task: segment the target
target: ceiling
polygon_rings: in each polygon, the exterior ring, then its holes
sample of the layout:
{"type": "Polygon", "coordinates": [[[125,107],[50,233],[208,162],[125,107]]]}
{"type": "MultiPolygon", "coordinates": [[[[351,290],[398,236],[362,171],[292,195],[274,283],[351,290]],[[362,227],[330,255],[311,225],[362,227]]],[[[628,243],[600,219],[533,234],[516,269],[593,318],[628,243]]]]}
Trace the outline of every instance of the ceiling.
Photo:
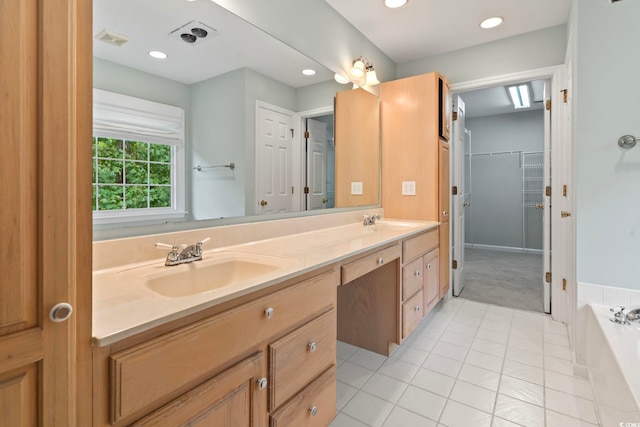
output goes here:
{"type": "MultiPolygon", "coordinates": [[[[94,39],[94,56],[187,84],[193,83],[243,67],[250,68],[295,88],[329,80],[334,76],[332,72],[211,1],[141,0],[94,0],[93,28],[94,36],[105,29],[129,38],[128,42],[119,47],[94,39]],[[172,31],[196,19],[209,29],[209,36],[192,45],[183,42],[179,37],[180,31],[171,36],[172,31]],[[146,54],[151,49],[162,50],[170,56],[164,60],[153,59],[146,54]],[[302,76],[303,68],[313,68],[319,72],[313,77],[302,76]]],[[[324,0],[349,21],[396,63],[414,60],[495,40],[566,23],[569,14],[570,0],[450,0],[446,1],[426,0],[410,0],[403,8],[391,10],[385,7],[382,0],[324,0]],[[478,23],[484,18],[495,15],[502,16],[505,20],[502,26],[489,30],[482,30],[478,23]]],[[[514,112],[503,86],[465,93],[464,98],[469,118],[514,112]]],[[[542,108],[542,103],[534,103],[531,109],[542,108]]]]}
{"type": "Polygon", "coordinates": [[[93,14],[94,56],[186,84],[190,84],[240,68],[247,67],[295,88],[332,79],[334,73],[211,1],[141,0],[93,0],[93,14]],[[182,42],[177,32],[173,37],[169,34],[192,20],[196,20],[213,29],[205,39],[200,39],[193,45],[182,42]],[[104,29],[128,37],[129,41],[119,47],[96,39],[97,35],[104,29]],[[168,54],[168,58],[163,60],[153,59],[146,53],[150,50],[159,50],[168,54]],[[302,75],[301,70],[312,67],[318,73],[311,77],[302,75]]]}
{"type": "Polygon", "coordinates": [[[390,9],[384,6],[383,0],[324,0],[397,64],[427,57],[566,23],[569,15],[571,0],[409,0],[405,6],[397,9],[390,9]],[[503,24],[495,29],[483,30],[478,26],[483,19],[493,16],[500,16],[504,18],[503,24]]]}

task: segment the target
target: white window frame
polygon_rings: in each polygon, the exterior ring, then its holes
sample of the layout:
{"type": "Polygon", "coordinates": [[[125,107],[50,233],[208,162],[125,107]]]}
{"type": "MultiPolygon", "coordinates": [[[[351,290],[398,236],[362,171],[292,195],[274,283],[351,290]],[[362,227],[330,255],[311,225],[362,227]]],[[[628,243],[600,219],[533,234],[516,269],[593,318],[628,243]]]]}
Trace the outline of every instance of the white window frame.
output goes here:
{"type": "Polygon", "coordinates": [[[111,138],[167,145],[171,146],[171,207],[163,208],[148,208],[93,211],[93,224],[106,224],[179,218],[185,216],[185,130],[184,110],[181,108],[93,88],[93,137],[111,138]]]}

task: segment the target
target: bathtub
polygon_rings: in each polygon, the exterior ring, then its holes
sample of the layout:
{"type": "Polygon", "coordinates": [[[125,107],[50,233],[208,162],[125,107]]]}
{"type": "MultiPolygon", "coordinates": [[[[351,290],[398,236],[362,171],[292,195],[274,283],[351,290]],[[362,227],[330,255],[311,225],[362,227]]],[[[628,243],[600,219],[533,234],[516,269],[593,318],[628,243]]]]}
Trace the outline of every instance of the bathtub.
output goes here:
{"type": "Polygon", "coordinates": [[[629,325],[621,325],[613,323],[609,320],[613,315],[607,306],[595,305],[589,305],[587,312],[586,346],[586,358],[589,377],[593,388],[595,402],[600,418],[603,427],[640,427],[640,323],[633,323],[629,325]]]}

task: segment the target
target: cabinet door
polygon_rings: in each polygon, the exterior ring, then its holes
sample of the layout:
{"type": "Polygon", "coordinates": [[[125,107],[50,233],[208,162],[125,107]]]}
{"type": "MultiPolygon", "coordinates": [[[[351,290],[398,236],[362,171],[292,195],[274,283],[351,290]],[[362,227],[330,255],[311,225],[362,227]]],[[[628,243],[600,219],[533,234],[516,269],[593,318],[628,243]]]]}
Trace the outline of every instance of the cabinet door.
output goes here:
{"type": "Polygon", "coordinates": [[[425,300],[424,305],[426,310],[428,306],[438,299],[440,294],[439,277],[439,249],[435,249],[424,256],[424,266],[425,288],[424,294],[425,300]]]}
{"type": "Polygon", "coordinates": [[[450,215],[450,155],[449,144],[445,143],[441,141],[439,151],[439,176],[438,180],[439,186],[439,222],[448,222],[450,215]]]}
{"type": "Polygon", "coordinates": [[[440,245],[439,262],[440,266],[439,271],[440,293],[441,298],[445,296],[449,288],[450,258],[449,224],[449,222],[440,224],[440,245]]]}
{"type": "Polygon", "coordinates": [[[132,425],[136,427],[149,426],[163,426],[170,427],[186,425],[192,426],[241,427],[265,427],[267,419],[266,400],[266,388],[258,386],[258,379],[261,378],[262,353],[257,353],[228,369],[140,420],[132,425]]]}
{"type": "Polygon", "coordinates": [[[451,104],[449,94],[449,86],[447,81],[443,77],[439,77],[439,132],[440,137],[448,141],[450,137],[451,123],[451,104]]]}

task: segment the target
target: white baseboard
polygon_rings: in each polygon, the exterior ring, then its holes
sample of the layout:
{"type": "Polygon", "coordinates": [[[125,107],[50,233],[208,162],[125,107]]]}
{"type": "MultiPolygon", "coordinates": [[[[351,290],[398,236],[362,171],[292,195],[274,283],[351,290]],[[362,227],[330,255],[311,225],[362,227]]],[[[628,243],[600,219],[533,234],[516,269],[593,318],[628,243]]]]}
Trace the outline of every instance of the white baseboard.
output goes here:
{"type": "Polygon", "coordinates": [[[465,243],[465,248],[473,248],[490,250],[506,252],[523,253],[521,252],[536,254],[541,254],[544,252],[540,249],[520,248],[512,247],[501,246],[489,245],[477,244],[465,243]]]}

